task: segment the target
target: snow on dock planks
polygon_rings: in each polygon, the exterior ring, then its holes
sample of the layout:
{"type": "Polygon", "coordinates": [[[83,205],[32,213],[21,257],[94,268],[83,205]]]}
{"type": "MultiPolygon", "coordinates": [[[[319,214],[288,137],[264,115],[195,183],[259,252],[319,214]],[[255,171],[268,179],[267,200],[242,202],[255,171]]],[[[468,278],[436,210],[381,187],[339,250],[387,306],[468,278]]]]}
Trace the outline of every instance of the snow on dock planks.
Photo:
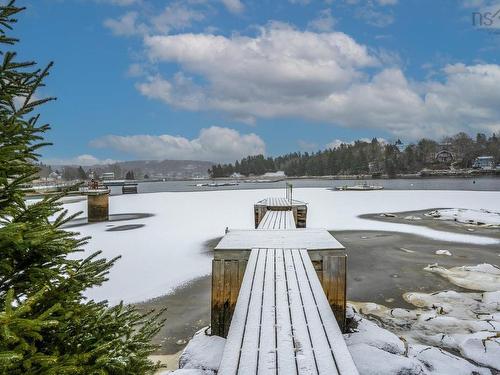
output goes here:
{"type": "MultiPolygon", "coordinates": [[[[222,375],[249,374],[358,374],[342,335],[345,323],[346,259],[345,248],[325,230],[317,229],[297,229],[297,207],[304,208],[306,203],[296,201],[288,202],[281,198],[269,198],[254,205],[256,230],[229,231],[215,249],[212,276],[212,333],[227,338],[223,356],[218,374],[222,375]]],[[[302,224],[305,228],[306,208],[302,213],[302,224]]]]}

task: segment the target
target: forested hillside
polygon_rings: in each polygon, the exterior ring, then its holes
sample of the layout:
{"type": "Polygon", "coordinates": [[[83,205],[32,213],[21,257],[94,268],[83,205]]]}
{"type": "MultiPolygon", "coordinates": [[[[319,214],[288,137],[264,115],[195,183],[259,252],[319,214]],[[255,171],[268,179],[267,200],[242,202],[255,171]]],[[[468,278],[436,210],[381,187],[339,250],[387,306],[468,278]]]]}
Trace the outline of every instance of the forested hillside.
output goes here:
{"type": "Polygon", "coordinates": [[[249,156],[233,164],[213,165],[209,172],[212,177],[228,177],[235,173],[246,175],[258,175],[279,170],[283,170],[287,176],[310,176],[364,174],[369,173],[385,173],[391,176],[401,173],[416,173],[424,169],[470,168],[475,158],[482,155],[494,156],[496,162],[500,162],[500,142],[495,134],[488,137],[484,134],[478,134],[474,139],[464,133],[459,133],[455,136],[443,138],[440,143],[430,139],[422,139],[415,143],[404,145],[399,141],[393,144],[387,144],[379,141],[374,137],[371,142],[356,141],[352,144],[342,144],[336,148],[319,151],[315,153],[302,152],[296,152],[276,157],[264,157],[263,155],[249,156]],[[438,152],[447,150],[453,157],[452,161],[444,162],[436,157],[438,152]]]}

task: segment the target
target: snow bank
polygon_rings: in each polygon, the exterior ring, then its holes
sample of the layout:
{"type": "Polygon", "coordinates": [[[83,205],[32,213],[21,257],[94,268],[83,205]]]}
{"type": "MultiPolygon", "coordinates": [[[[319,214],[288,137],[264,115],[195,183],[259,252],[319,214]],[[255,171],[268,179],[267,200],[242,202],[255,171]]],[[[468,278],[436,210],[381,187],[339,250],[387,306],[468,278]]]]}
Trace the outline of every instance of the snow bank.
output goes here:
{"type": "Polygon", "coordinates": [[[467,224],[479,225],[488,226],[500,226],[500,212],[497,212],[484,209],[469,209],[456,208],[452,209],[446,209],[434,210],[425,215],[431,216],[437,219],[442,220],[449,220],[467,224]]]}
{"type": "MultiPolygon", "coordinates": [[[[193,279],[211,273],[211,257],[206,255],[205,241],[223,236],[225,227],[247,229],[254,227],[252,207],[255,202],[267,196],[281,196],[284,192],[280,189],[264,189],[198,192],[171,192],[110,196],[110,214],[137,213],[153,213],[153,217],[121,222],[129,224],[145,224],[142,228],[126,231],[106,231],[110,225],[122,225],[117,223],[99,223],[73,228],[85,236],[93,236],[85,250],[85,256],[97,250],[103,250],[103,256],[111,258],[121,254],[122,257],[111,271],[109,280],[103,286],[90,291],[89,297],[97,299],[108,299],[112,304],[122,300],[126,302],[137,302],[170,293],[177,287],[193,279]]],[[[467,234],[448,233],[414,225],[391,223],[362,219],[357,216],[375,212],[408,211],[458,205],[473,209],[488,208],[500,210],[500,192],[460,191],[391,191],[339,192],[317,188],[305,189],[294,189],[294,198],[308,202],[308,227],[341,230],[381,230],[411,233],[441,240],[482,244],[500,243],[497,239],[467,234]]],[[[70,214],[82,210],[86,216],[86,201],[65,204],[70,214]]]]}

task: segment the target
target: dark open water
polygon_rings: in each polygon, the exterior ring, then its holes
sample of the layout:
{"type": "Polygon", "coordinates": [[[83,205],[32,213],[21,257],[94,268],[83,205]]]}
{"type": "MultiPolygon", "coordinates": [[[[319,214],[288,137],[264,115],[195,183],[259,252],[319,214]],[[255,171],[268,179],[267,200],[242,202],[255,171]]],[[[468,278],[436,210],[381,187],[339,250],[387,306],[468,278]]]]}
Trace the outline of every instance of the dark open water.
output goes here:
{"type": "MultiPolygon", "coordinates": [[[[392,179],[368,180],[368,183],[382,186],[388,190],[465,190],[488,191],[500,191],[500,177],[477,177],[475,178],[426,178],[404,179],[392,179]]],[[[170,191],[200,191],[223,190],[260,189],[283,189],[285,186],[285,181],[266,183],[241,182],[235,186],[203,187],[195,186],[196,184],[214,182],[209,180],[198,180],[194,181],[175,181],[153,182],[143,182],[138,184],[138,193],[146,193],[170,191]]],[[[310,188],[314,187],[333,188],[336,186],[360,184],[363,180],[344,180],[322,179],[290,179],[286,181],[291,183],[294,188],[310,188]]],[[[121,186],[115,186],[111,187],[111,194],[121,194],[121,186]]],[[[218,180],[218,184],[225,181],[218,180]]]]}

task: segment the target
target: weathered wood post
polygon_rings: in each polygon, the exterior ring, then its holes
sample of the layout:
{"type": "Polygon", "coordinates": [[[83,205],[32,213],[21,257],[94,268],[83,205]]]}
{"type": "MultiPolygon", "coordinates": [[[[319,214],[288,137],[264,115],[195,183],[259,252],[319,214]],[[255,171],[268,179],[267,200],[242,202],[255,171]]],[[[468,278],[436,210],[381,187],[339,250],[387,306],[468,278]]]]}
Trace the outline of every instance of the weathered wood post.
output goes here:
{"type": "Polygon", "coordinates": [[[227,337],[227,335],[233,314],[248,260],[250,254],[250,250],[218,251],[214,251],[214,258],[212,262],[212,287],[211,310],[211,328],[212,334],[222,337],[227,337]]]}
{"type": "Polygon", "coordinates": [[[340,329],[344,331],[346,327],[346,304],[347,300],[346,289],[347,281],[346,277],[347,273],[347,255],[345,249],[334,250],[313,250],[307,251],[310,257],[326,296],[332,310],[335,316],[340,329]]]}
{"type": "Polygon", "coordinates": [[[88,204],[88,222],[98,222],[105,221],[109,220],[109,189],[97,189],[95,190],[89,190],[86,192],[88,204]]]}

